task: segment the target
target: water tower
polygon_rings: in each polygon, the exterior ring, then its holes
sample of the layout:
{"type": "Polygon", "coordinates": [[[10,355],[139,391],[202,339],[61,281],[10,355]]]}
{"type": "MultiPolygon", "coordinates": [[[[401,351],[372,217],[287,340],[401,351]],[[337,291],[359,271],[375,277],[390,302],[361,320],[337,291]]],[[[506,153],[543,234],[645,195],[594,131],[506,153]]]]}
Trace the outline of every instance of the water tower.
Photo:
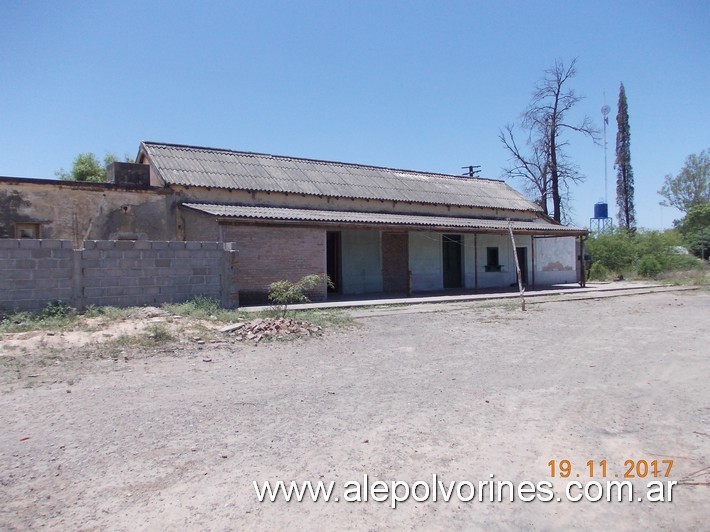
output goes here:
{"type": "Polygon", "coordinates": [[[612,220],[608,215],[608,204],[601,199],[594,205],[594,217],[590,219],[590,230],[594,233],[600,233],[612,229],[612,220]]]}
{"type": "Polygon", "coordinates": [[[600,199],[594,206],[594,217],[590,219],[590,231],[597,233],[604,232],[613,228],[612,220],[608,215],[607,188],[607,144],[606,127],[608,123],[608,115],[611,109],[608,105],[604,105],[601,110],[603,116],[604,148],[604,199],[600,199]]]}

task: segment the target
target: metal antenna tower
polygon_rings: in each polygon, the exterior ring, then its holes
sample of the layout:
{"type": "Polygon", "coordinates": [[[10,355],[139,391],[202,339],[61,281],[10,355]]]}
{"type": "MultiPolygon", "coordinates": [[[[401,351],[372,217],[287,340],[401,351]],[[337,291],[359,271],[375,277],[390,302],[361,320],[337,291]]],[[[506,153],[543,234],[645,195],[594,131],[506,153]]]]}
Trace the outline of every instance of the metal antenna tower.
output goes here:
{"type": "Polygon", "coordinates": [[[611,110],[610,105],[604,104],[601,110],[603,117],[603,124],[604,146],[604,200],[608,205],[608,187],[607,183],[608,179],[607,174],[607,135],[608,115],[611,110]]]}

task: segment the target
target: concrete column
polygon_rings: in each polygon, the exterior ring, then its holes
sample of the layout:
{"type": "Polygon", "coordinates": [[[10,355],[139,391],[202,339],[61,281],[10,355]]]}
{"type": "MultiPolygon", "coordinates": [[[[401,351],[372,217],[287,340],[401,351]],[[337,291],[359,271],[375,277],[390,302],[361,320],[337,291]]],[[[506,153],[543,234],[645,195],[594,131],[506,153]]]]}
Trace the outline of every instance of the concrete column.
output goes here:
{"type": "Polygon", "coordinates": [[[82,310],[84,306],[83,265],[83,249],[73,249],[72,253],[73,265],[72,288],[72,306],[78,310],[82,310]]]}
{"type": "Polygon", "coordinates": [[[221,279],[221,306],[225,308],[239,308],[239,288],[237,280],[237,267],[238,251],[236,248],[236,243],[227,243],[223,245],[224,251],[222,259],[221,271],[220,275],[221,279]]]}

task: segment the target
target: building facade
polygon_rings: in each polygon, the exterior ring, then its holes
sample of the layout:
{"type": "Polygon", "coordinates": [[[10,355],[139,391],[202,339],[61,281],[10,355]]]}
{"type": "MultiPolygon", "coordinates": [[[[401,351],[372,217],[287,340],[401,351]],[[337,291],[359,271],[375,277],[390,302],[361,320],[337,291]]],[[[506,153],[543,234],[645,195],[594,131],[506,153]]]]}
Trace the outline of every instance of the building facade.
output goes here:
{"type": "MultiPolygon", "coordinates": [[[[333,293],[344,294],[428,292],[450,290],[487,290],[506,287],[517,282],[516,256],[524,285],[535,286],[577,282],[581,274],[577,240],[586,236],[586,230],[559,225],[545,216],[539,208],[502,181],[210,148],[142,142],[135,164],[118,163],[109,170],[110,184],[92,184],[0,177],[0,238],[70,239],[80,248],[85,240],[161,240],[235,242],[237,253],[236,280],[241,304],[263,302],[270,282],[286,279],[294,281],[307,274],[327,273],[334,283],[333,293]]],[[[328,298],[324,285],[319,295],[328,298]]]]}

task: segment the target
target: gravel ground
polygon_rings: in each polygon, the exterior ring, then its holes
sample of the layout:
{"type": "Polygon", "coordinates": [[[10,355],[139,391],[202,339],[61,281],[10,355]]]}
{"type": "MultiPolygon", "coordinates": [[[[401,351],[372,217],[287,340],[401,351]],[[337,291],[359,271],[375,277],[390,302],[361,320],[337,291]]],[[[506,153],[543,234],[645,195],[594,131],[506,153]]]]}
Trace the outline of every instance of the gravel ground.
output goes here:
{"type": "Polygon", "coordinates": [[[710,292],[649,294],[596,300],[534,303],[523,313],[512,303],[475,303],[430,307],[423,312],[360,313],[355,327],[328,330],[324,336],[288,342],[171,345],[155,350],[129,348],[121,360],[86,358],[79,349],[48,361],[38,352],[29,353],[21,371],[5,361],[0,372],[0,529],[154,530],[311,529],[387,530],[392,529],[655,529],[707,529],[710,452],[710,363],[707,350],[710,292]],[[344,483],[363,480],[365,473],[373,481],[431,481],[434,474],[447,486],[452,482],[497,480],[551,482],[556,496],[550,501],[481,502],[407,500],[392,510],[391,502],[258,501],[252,481],[335,481],[334,496],[345,497],[344,483]],[[653,478],[634,478],[634,502],[569,502],[563,495],[568,481],[613,480],[627,472],[626,460],[658,462],[662,481],[677,481],[671,502],[637,501],[653,478]],[[573,466],[571,478],[551,477],[549,462],[567,459],[573,466]],[[664,478],[665,460],[674,460],[669,478],[664,478]],[[586,462],[595,462],[595,478],[590,480],[586,462]],[[601,478],[600,460],[607,460],[607,478],[601,478]]]}

